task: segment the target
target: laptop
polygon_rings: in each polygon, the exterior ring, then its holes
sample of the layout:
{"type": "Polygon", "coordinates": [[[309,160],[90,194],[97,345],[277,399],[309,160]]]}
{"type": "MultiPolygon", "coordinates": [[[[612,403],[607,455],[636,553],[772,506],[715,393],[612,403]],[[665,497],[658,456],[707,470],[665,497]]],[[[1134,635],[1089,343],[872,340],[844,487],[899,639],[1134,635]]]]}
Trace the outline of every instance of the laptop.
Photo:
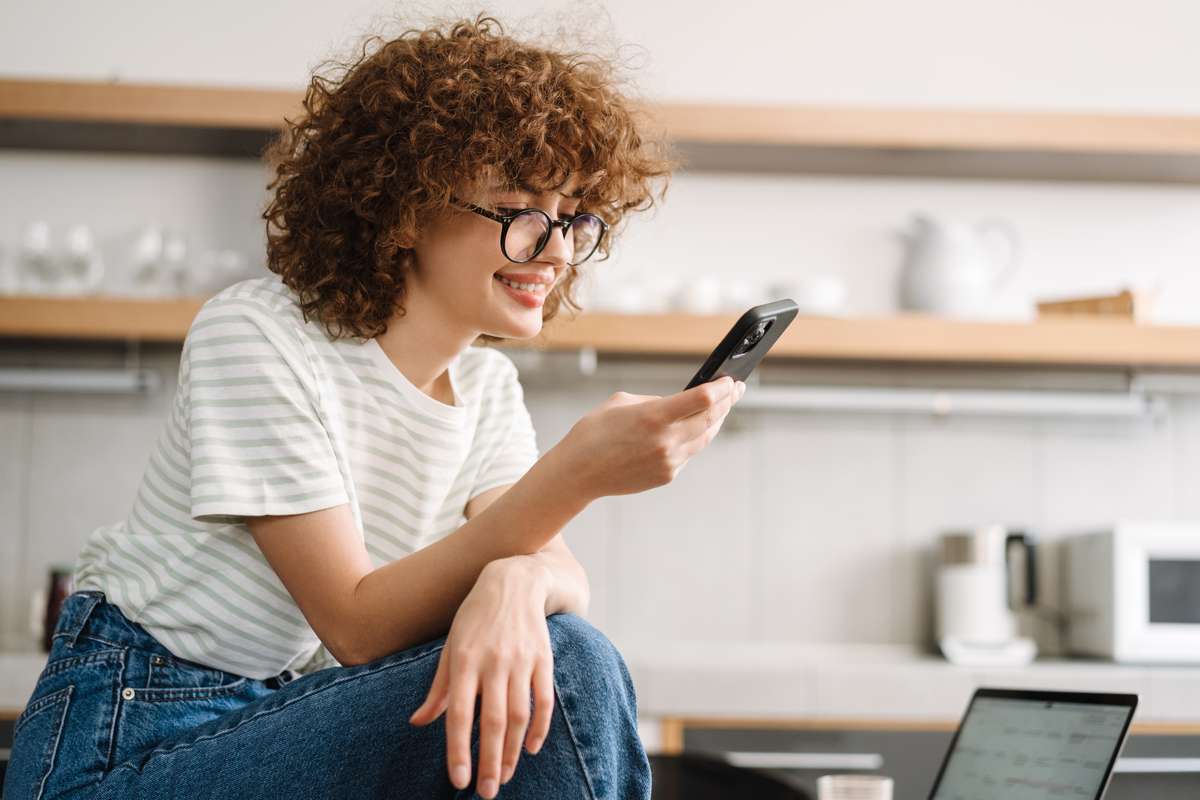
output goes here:
{"type": "Polygon", "coordinates": [[[1100,800],[1105,792],[1137,704],[1137,695],[1049,691],[1030,691],[983,688],[976,690],[949,747],[929,796],[930,800],[1029,800],[1045,798],[1080,800],[1100,800]]]}

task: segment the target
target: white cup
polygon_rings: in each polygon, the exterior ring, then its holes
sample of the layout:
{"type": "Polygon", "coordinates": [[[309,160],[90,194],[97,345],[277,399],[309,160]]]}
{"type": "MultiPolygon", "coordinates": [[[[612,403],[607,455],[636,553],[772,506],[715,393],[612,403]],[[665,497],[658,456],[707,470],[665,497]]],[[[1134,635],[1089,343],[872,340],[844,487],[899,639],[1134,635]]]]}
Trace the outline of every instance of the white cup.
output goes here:
{"type": "Polygon", "coordinates": [[[869,775],[827,775],[819,778],[817,784],[818,800],[893,800],[893,779],[889,777],[869,775]]]}
{"type": "Polygon", "coordinates": [[[840,276],[826,273],[792,275],[776,280],[771,287],[771,294],[777,298],[789,297],[798,305],[800,315],[838,315],[844,312],[848,291],[846,283],[840,276]]]}
{"type": "Polygon", "coordinates": [[[722,302],[722,285],[717,276],[702,274],[693,277],[684,283],[675,296],[672,305],[674,309],[685,313],[700,314],[710,314],[717,313],[721,310],[722,302]]]}

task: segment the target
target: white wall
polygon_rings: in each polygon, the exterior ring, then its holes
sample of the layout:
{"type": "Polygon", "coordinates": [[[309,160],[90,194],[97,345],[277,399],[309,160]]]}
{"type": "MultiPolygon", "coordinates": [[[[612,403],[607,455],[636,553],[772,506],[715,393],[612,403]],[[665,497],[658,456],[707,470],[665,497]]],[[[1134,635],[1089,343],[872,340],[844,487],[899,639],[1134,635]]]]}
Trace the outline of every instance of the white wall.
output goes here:
{"type": "Polygon", "coordinates": [[[422,19],[439,12],[488,10],[519,31],[546,31],[543,14],[562,12],[564,21],[614,36],[641,65],[639,81],[649,96],[674,99],[885,105],[927,105],[1200,113],[1195,81],[1200,63],[1193,32],[1200,28],[1200,7],[1186,0],[1147,0],[1143,2],[925,0],[889,4],[872,0],[801,0],[708,5],[680,1],[609,0],[604,2],[385,3],[360,0],[276,2],[126,0],[119,2],[10,3],[0,30],[0,74],[288,87],[302,85],[315,62],[337,52],[375,21],[422,19]]]}
{"type": "MultiPolygon", "coordinates": [[[[1200,404],[1182,400],[1164,425],[977,420],[931,421],[828,414],[743,413],[671,487],[641,496],[600,501],[573,526],[568,537],[593,576],[595,620],[614,636],[921,642],[929,632],[928,546],[943,527],[1000,520],[1033,526],[1050,534],[1123,516],[1200,518],[1200,404]]],[[[741,3],[735,16],[725,6],[619,1],[583,19],[626,49],[643,93],[661,99],[1200,113],[1200,55],[1189,34],[1200,27],[1200,6],[1179,1],[1100,7],[1093,3],[741,3]]],[[[631,226],[602,280],[622,280],[650,271],[677,278],[706,273],[762,279],[784,273],[831,270],[848,280],[852,313],[891,312],[900,249],[893,233],[916,208],[967,220],[995,214],[1015,221],[1025,242],[1022,270],[997,309],[1018,316],[1032,297],[1158,281],[1167,289],[1160,319],[1197,320],[1200,187],[686,173],[677,176],[664,206],[631,226]]],[[[0,75],[300,87],[313,64],[344,49],[366,22],[395,8],[375,3],[205,3],[5,4],[0,32],[0,75]]],[[[170,398],[108,399],[9,394],[0,396],[0,626],[12,639],[26,613],[25,600],[50,563],[72,559],[91,528],[124,515],[170,398]]],[[[124,251],[138,226],[151,219],[189,231],[194,249],[231,245],[261,259],[262,169],[253,163],[221,159],[87,155],[9,150],[0,152],[0,252],[10,252],[27,220],[48,219],[59,233],[73,221],[93,225],[117,283],[128,264],[124,251]]],[[[553,443],[581,413],[615,389],[666,392],[679,383],[688,365],[664,364],[650,371],[617,364],[569,390],[528,369],[529,401],[545,446],[553,443]]],[[[119,359],[120,350],[0,346],[3,363],[119,359]]],[[[532,14],[539,4],[491,4],[505,21],[532,14]]],[[[175,352],[167,347],[153,358],[172,387],[175,352]]]]}

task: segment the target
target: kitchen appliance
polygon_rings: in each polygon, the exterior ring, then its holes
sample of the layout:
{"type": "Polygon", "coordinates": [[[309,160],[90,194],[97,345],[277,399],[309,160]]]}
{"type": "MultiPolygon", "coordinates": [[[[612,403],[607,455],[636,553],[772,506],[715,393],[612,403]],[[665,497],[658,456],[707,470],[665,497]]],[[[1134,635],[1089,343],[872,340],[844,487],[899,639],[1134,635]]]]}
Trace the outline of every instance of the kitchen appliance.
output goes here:
{"type": "Polygon", "coordinates": [[[1017,665],[1029,663],[1036,655],[1036,645],[1031,639],[1017,637],[1013,607],[1036,604],[1036,549],[1032,539],[1026,532],[1009,530],[1005,525],[993,524],[974,529],[947,532],[941,538],[940,563],[937,575],[937,632],[939,648],[950,662],[965,665],[1017,665]],[[1012,601],[1009,582],[1018,574],[1013,568],[1013,552],[1021,552],[1024,557],[1024,582],[1021,601],[1012,601]]]}
{"type": "Polygon", "coordinates": [[[1019,239],[1013,224],[1001,219],[982,220],[973,225],[935,218],[926,213],[916,213],[911,219],[909,229],[900,233],[906,249],[899,279],[901,309],[955,317],[973,316],[983,313],[993,304],[995,294],[1011,278],[1018,263],[1019,239]],[[1000,258],[988,248],[987,237],[998,233],[1006,245],[1006,253],[1000,258]]]}
{"type": "Polygon", "coordinates": [[[1119,521],[1109,529],[1067,537],[1064,542],[1065,612],[1067,616],[1067,647],[1070,653],[1110,658],[1119,662],[1162,663],[1200,663],[1200,522],[1119,521]]]}

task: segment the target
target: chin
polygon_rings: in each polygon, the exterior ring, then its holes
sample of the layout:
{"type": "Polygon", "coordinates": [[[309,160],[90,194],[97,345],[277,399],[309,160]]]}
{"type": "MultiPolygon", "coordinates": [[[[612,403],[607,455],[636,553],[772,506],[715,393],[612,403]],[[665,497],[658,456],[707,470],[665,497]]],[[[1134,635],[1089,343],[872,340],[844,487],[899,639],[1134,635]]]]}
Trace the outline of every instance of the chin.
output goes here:
{"type": "Polygon", "coordinates": [[[541,332],[543,327],[541,311],[539,308],[537,315],[531,314],[529,321],[508,319],[490,326],[483,332],[487,335],[507,339],[530,339],[535,337],[541,332]]]}

